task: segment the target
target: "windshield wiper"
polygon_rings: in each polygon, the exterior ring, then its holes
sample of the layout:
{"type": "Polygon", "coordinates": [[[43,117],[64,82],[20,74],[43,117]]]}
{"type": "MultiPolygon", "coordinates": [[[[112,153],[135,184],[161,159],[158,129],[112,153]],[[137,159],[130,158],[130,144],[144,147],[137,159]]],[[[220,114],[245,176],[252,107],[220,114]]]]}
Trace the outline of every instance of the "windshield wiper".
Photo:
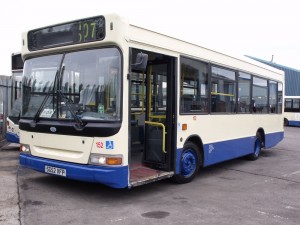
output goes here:
{"type": "MultiPolygon", "coordinates": [[[[56,90],[60,97],[65,103],[67,107],[67,108],[75,120],[76,121],[75,128],[75,129],[79,129],[79,130],[83,128],[86,124],[83,123],[83,122],[73,110],[70,106],[69,104],[70,102],[73,103],[71,99],[66,96],[62,91],[63,90],[56,90]]],[[[63,74],[65,69],[65,65],[61,65],[61,73],[60,71],[61,76],[61,78],[63,74]]]]}
{"type": "Polygon", "coordinates": [[[57,92],[62,100],[63,100],[66,105],[66,106],[68,110],[71,114],[75,120],[77,125],[80,126],[75,128],[80,129],[81,129],[86,125],[78,116],[70,106],[69,104],[71,101],[61,90],[57,90],[57,92]]]}
{"type": "Polygon", "coordinates": [[[57,79],[59,71],[60,70],[57,70],[55,76],[54,82],[52,90],[49,90],[46,96],[42,102],[35,115],[33,120],[36,124],[39,120],[39,117],[41,112],[45,105],[51,93],[53,93],[53,97],[54,96],[54,92],[55,84],[58,79],[57,79]]]}
{"type": "Polygon", "coordinates": [[[46,96],[43,100],[34,117],[33,121],[36,123],[38,122],[40,117],[39,117],[41,112],[45,105],[51,93],[53,93],[52,90],[49,90],[46,96]]]}

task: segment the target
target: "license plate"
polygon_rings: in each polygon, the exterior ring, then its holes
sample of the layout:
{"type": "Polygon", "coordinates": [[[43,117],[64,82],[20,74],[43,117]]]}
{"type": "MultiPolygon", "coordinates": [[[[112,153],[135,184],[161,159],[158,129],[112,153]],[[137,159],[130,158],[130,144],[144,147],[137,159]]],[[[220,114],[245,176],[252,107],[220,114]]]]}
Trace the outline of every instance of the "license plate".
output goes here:
{"type": "Polygon", "coordinates": [[[51,174],[59,175],[60,176],[64,176],[65,178],[66,174],[66,169],[59,168],[46,165],[45,166],[45,172],[51,174]]]}

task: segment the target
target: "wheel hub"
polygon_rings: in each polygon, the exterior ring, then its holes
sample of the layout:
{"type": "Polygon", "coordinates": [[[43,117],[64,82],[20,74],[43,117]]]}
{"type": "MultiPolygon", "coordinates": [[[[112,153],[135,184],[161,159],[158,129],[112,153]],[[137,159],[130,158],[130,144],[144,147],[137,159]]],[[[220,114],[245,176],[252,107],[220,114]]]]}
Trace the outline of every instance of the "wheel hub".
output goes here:
{"type": "Polygon", "coordinates": [[[196,169],[197,162],[195,154],[190,150],[189,150],[185,152],[182,157],[182,175],[186,177],[187,177],[191,176],[196,169]]]}

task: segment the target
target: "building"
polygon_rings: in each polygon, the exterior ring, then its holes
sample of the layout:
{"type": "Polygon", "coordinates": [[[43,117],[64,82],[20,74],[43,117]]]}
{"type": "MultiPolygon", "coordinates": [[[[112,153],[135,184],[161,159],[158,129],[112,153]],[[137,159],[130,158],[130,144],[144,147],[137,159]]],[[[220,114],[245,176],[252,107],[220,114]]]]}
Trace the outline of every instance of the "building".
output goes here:
{"type": "Polygon", "coordinates": [[[259,62],[266,64],[273,67],[281,70],[285,72],[285,96],[300,96],[300,70],[295,69],[285,66],[277,64],[276,63],[260,59],[250,56],[246,56],[248,57],[259,62]]]}
{"type": "Polygon", "coordinates": [[[248,57],[259,62],[266,64],[273,67],[281,70],[285,72],[285,92],[284,113],[284,125],[295,126],[296,126],[300,127],[300,70],[295,69],[274,63],[274,62],[267,61],[253,57],[249,56],[246,57],[248,57]]]}

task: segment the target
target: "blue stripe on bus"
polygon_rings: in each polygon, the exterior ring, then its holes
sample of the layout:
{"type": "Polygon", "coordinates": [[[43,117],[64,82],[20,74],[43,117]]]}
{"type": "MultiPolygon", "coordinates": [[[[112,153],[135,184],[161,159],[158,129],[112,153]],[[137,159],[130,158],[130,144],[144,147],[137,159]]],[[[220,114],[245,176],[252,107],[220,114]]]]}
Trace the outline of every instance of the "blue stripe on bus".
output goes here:
{"type": "Polygon", "coordinates": [[[70,179],[78,180],[88,182],[101,183],[108,186],[115,188],[124,188],[128,186],[128,166],[112,167],[108,167],[89,165],[82,165],[78,164],[46,159],[38,157],[33,156],[28,154],[20,153],[20,163],[21,165],[43,173],[45,173],[45,165],[66,169],[67,173],[66,177],[70,179]]]}
{"type": "Polygon", "coordinates": [[[181,168],[180,164],[181,166],[180,160],[181,162],[181,156],[183,149],[181,148],[179,149],[177,149],[176,155],[176,159],[175,166],[176,164],[175,170],[175,174],[179,174],[181,172],[181,168]]]}
{"type": "Polygon", "coordinates": [[[291,126],[295,126],[300,127],[300,121],[288,121],[288,125],[291,126]]]}
{"type": "Polygon", "coordinates": [[[214,164],[224,161],[236,158],[247,155],[254,152],[254,148],[255,136],[250,137],[237,139],[207,144],[204,145],[204,166],[208,166],[214,164]]]}
{"type": "Polygon", "coordinates": [[[284,132],[278,132],[276,133],[266,134],[265,140],[266,138],[265,144],[265,148],[269,148],[273,147],[279,143],[279,142],[283,140],[284,136],[284,132]]]}
{"type": "Polygon", "coordinates": [[[9,132],[7,132],[6,135],[6,139],[8,142],[15,143],[19,143],[19,136],[17,134],[9,132]]]}
{"type": "MultiPolygon", "coordinates": [[[[231,140],[207,144],[204,145],[204,161],[203,165],[204,167],[218,163],[228,160],[240,157],[245,156],[254,152],[254,148],[255,136],[251,136],[253,137],[249,137],[231,140]]],[[[277,132],[275,133],[267,134],[265,137],[265,147],[270,148],[276,145],[282,140],[284,136],[284,132],[277,132]]],[[[180,173],[180,160],[183,149],[177,149],[176,156],[176,164],[175,173],[178,174],[180,173]]]]}

